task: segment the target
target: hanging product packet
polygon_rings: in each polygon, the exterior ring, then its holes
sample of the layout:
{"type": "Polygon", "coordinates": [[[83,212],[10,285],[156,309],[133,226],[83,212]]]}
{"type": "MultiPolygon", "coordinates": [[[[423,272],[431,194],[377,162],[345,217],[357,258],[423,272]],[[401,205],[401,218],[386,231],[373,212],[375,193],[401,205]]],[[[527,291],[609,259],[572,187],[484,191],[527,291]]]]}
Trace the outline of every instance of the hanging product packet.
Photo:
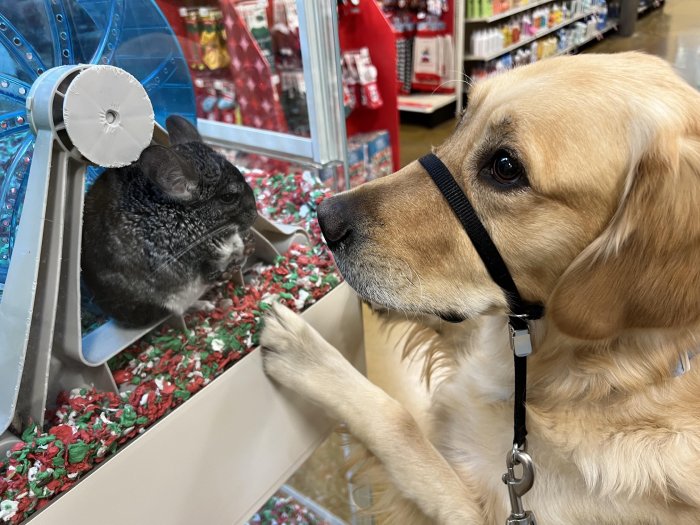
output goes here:
{"type": "Polygon", "coordinates": [[[442,40],[443,50],[442,54],[441,83],[440,82],[441,87],[447,87],[452,88],[453,86],[449,85],[451,80],[453,80],[453,70],[455,70],[453,37],[449,34],[444,34],[442,40]]]}
{"type": "Polygon", "coordinates": [[[439,28],[439,22],[432,21],[429,19],[424,19],[418,26],[416,37],[414,41],[413,66],[413,89],[426,90],[439,86],[442,78],[441,73],[443,69],[443,50],[442,34],[444,30],[439,28]]]}
{"type": "Polygon", "coordinates": [[[369,109],[377,109],[383,106],[383,100],[379,92],[377,81],[378,70],[372,63],[369,51],[366,47],[360,49],[358,54],[355,57],[355,63],[361,87],[360,91],[361,95],[360,99],[363,106],[369,109]]]}
{"type": "Polygon", "coordinates": [[[445,21],[433,15],[424,17],[418,24],[413,52],[413,73],[411,86],[413,91],[438,92],[454,92],[454,82],[456,68],[454,62],[453,37],[447,32],[445,21]]]}
{"type": "Polygon", "coordinates": [[[184,22],[186,35],[182,46],[185,57],[189,66],[192,70],[199,71],[203,70],[205,66],[202,60],[200,43],[201,37],[201,28],[197,8],[186,8],[184,7],[179,9],[179,14],[184,22]]]}
{"type": "Polygon", "coordinates": [[[202,61],[209,70],[215,70],[229,67],[230,59],[222,34],[222,13],[219,9],[199,8],[199,15],[201,23],[200,43],[201,47],[202,61]]]}
{"type": "Polygon", "coordinates": [[[404,94],[409,94],[411,90],[411,81],[413,74],[413,41],[415,34],[415,23],[412,15],[405,13],[397,13],[392,16],[392,24],[396,37],[397,65],[397,88],[399,93],[404,94]]]}
{"type": "Polygon", "coordinates": [[[361,98],[361,88],[358,69],[356,63],[356,57],[359,52],[356,50],[348,50],[343,53],[343,62],[347,72],[347,76],[344,80],[350,93],[348,96],[348,101],[353,109],[359,105],[361,98]]]}
{"type": "Polygon", "coordinates": [[[346,118],[350,115],[357,105],[357,100],[355,87],[358,83],[356,79],[354,79],[347,64],[347,57],[344,53],[341,63],[342,79],[343,102],[344,110],[346,118]]]}
{"type": "Polygon", "coordinates": [[[195,90],[195,97],[197,109],[197,116],[204,119],[216,121],[220,121],[220,116],[219,109],[217,104],[218,100],[218,95],[213,82],[210,78],[197,76],[193,76],[193,83],[195,90]]]}
{"type": "Polygon", "coordinates": [[[214,85],[217,95],[216,108],[217,106],[220,121],[230,124],[242,124],[240,110],[236,102],[235,93],[235,86],[231,81],[223,80],[215,80],[214,85]]]}
{"type": "Polygon", "coordinates": [[[273,49],[272,38],[267,17],[267,1],[253,1],[251,2],[243,2],[236,4],[236,7],[243,16],[246,25],[250,33],[255,39],[272,72],[275,72],[274,50],[273,49]]]}
{"type": "Polygon", "coordinates": [[[302,70],[303,66],[302,61],[298,19],[295,0],[277,0],[274,4],[273,17],[271,31],[272,45],[275,55],[276,66],[282,69],[295,69],[302,70]]]}

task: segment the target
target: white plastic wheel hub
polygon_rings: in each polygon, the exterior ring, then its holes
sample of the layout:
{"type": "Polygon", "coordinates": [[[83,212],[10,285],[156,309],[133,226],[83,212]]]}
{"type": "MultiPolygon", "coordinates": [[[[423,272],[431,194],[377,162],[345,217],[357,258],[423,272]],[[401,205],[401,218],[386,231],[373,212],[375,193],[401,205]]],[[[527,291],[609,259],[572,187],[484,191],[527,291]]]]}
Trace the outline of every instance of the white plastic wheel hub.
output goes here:
{"type": "Polygon", "coordinates": [[[83,156],[92,163],[106,167],[117,167],[127,165],[137,160],[141,153],[151,143],[154,126],[154,111],[150,100],[143,86],[131,74],[117,67],[106,65],[95,65],[82,70],[71,82],[64,96],[63,117],[66,131],[72,143],[83,156]]]}

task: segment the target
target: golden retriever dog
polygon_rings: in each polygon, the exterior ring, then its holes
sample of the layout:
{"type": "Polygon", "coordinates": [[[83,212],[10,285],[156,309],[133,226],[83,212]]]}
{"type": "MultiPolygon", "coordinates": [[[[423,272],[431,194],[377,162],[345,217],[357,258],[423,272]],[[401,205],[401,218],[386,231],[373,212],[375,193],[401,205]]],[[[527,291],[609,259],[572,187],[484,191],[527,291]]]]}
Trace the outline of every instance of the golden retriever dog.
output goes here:
{"type": "MultiPolygon", "coordinates": [[[[659,59],[637,53],[585,55],[544,60],[476,84],[470,90],[468,107],[452,136],[432,151],[446,164],[470,200],[508,266],[524,300],[545,305],[545,317],[534,323],[533,352],[529,359],[527,411],[530,453],[536,466],[535,486],[524,498],[525,508],[534,511],[540,525],[644,524],[693,525],[700,523],[700,358],[692,360],[700,341],[700,96],[659,59]]],[[[468,321],[442,327],[442,352],[451,363],[432,393],[429,428],[420,428],[408,410],[371,383],[296,315],[278,305],[269,316],[262,337],[265,370],[273,379],[323,407],[368,448],[391,484],[389,523],[503,524],[511,509],[502,477],[513,434],[513,363],[507,335],[505,294],[492,280],[448,204],[418,161],[398,172],[328,199],[319,208],[319,220],[343,276],[362,298],[397,311],[468,321]]]]}

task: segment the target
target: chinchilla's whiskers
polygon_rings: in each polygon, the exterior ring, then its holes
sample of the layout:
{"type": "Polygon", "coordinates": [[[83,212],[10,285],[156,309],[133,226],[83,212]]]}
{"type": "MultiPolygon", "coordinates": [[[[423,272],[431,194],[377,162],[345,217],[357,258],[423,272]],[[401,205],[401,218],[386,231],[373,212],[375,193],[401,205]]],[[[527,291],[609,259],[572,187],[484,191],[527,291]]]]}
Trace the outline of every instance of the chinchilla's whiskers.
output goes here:
{"type": "Polygon", "coordinates": [[[225,225],[215,229],[203,235],[201,238],[185,247],[177,253],[171,256],[164,262],[147,275],[149,277],[158,273],[168,266],[172,264],[178,260],[188,252],[195,248],[199,245],[215,236],[216,235],[228,229],[232,229],[232,225],[225,225]]]}

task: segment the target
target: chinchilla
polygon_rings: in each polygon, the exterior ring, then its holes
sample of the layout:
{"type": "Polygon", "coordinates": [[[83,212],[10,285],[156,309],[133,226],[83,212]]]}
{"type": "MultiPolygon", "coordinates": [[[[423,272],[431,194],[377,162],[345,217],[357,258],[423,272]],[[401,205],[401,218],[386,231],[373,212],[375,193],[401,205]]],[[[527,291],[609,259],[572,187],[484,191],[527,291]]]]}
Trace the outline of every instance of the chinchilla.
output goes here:
{"type": "Polygon", "coordinates": [[[105,170],[88,191],[85,198],[82,238],[82,275],[94,301],[101,310],[122,325],[141,328],[173,314],[181,314],[234,268],[243,264],[250,251],[250,230],[257,216],[255,195],[238,169],[204,143],[195,127],[182,117],[171,116],[166,120],[171,146],[152,145],[145,149],[138,160],[129,166],[105,170]]]}

